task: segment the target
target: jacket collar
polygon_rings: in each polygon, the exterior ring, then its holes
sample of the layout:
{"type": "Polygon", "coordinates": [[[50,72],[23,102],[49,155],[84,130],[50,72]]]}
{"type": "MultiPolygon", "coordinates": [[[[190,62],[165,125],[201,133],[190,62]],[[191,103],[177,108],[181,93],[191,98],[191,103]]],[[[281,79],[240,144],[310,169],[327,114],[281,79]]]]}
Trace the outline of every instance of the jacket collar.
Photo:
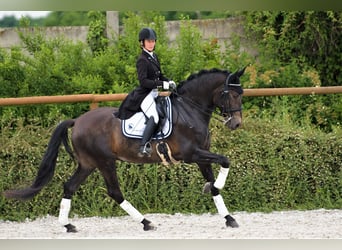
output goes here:
{"type": "Polygon", "coordinates": [[[159,68],[160,66],[160,64],[156,56],[156,55],[155,53],[153,58],[152,55],[145,50],[143,50],[142,54],[152,63],[158,66],[159,68]]]}
{"type": "Polygon", "coordinates": [[[150,52],[144,48],[143,49],[144,53],[145,52],[152,57],[154,57],[154,55],[153,51],[151,52],[150,52]]]}

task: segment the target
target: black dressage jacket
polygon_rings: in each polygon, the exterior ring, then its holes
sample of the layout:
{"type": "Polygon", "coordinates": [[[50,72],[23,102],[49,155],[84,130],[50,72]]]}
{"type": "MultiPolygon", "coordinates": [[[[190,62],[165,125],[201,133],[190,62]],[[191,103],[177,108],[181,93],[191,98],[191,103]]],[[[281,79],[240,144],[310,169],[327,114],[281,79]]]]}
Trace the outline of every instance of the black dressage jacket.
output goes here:
{"type": "Polygon", "coordinates": [[[138,58],[136,64],[138,78],[140,85],[128,94],[120,106],[119,111],[115,114],[117,118],[123,119],[127,119],[137,112],[141,110],[140,106],[143,100],[151,90],[163,86],[163,81],[170,81],[162,73],[159,61],[155,52],[153,57],[148,53],[142,49],[142,52],[138,58]]]}

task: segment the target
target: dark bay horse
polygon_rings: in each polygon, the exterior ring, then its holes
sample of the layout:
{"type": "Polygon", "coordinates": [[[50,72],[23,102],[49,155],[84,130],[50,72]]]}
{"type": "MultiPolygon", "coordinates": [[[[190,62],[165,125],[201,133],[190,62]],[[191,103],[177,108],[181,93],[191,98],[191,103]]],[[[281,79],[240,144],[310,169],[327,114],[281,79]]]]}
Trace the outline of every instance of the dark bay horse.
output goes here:
{"type": "MultiPolygon", "coordinates": [[[[68,153],[77,160],[78,166],[75,172],[68,181],[64,183],[64,195],[61,202],[58,221],[66,228],[67,232],[77,232],[76,227],[70,223],[68,219],[72,197],[79,187],[97,167],[103,176],[107,187],[108,195],[112,198],[136,221],[142,223],[144,230],[154,230],[155,226],[148,220],[130,203],[124,197],[120,189],[115,165],[117,160],[135,163],[159,163],[163,161],[156,151],[157,141],[151,141],[153,151],[151,157],[138,158],[137,153],[139,149],[140,139],[127,138],[123,134],[121,128],[121,120],[113,115],[118,108],[103,107],[87,112],[75,119],[65,120],[58,125],[52,135],[41,163],[36,177],[31,186],[23,189],[15,190],[8,190],[4,192],[4,197],[25,200],[34,197],[53,177],[57,158],[60,145],[63,143],[68,153]],[[68,130],[73,127],[71,140],[73,152],[68,142],[68,130]]],[[[170,96],[172,105],[173,129],[169,137],[163,140],[167,146],[170,158],[176,161],[182,161],[186,163],[196,163],[206,181],[204,192],[211,193],[219,214],[224,218],[227,227],[238,227],[237,221],[229,214],[219,190],[223,188],[228,174],[229,166],[229,161],[227,157],[209,151],[210,146],[209,123],[214,111],[219,110],[221,115],[224,119],[224,124],[232,130],[237,129],[242,123],[242,98],[243,90],[240,84],[240,78],[246,68],[234,73],[217,69],[203,70],[190,76],[187,80],[180,83],[170,96]],[[213,173],[211,163],[221,164],[217,179],[213,173]]]]}

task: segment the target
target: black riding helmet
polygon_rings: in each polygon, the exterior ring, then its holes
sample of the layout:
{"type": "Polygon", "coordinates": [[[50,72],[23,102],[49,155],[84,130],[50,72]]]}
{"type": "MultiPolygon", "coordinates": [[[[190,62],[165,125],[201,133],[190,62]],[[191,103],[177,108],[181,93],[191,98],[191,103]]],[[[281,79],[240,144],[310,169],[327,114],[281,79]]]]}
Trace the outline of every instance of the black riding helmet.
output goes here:
{"type": "Polygon", "coordinates": [[[153,29],[149,28],[143,28],[139,33],[139,42],[146,40],[157,40],[157,37],[156,33],[153,29]]]}

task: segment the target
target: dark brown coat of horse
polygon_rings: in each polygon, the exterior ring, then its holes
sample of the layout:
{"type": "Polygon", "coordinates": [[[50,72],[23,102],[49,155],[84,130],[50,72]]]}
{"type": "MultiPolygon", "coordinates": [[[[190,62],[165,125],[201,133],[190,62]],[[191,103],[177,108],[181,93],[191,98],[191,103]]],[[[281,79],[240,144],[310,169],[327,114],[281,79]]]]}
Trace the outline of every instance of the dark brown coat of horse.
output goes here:
{"type": "MultiPolygon", "coordinates": [[[[78,161],[78,167],[74,174],[64,185],[64,195],[61,203],[59,215],[59,222],[66,228],[67,232],[76,232],[76,227],[69,223],[68,217],[71,204],[71,198],[88,176],[97,168],[103,176],[110,196],[135,220],[142,223],[144,230],[152,230],[156,227],[148,220],[131,204],[125,199],[120,189],[115,165],[117,160],[135,163],[158,163],[162,161],[156,151],[156,145],[161,141],[152,141],[153,152],[151,157],[141,158],[137,156],[140,140],[125,137],[121,130],[121,120],[112,115],[117,111],[117,108],[103,107],[88,112],[75,119],[65,120],[58,125],[52,135],[38,171],[37,176],[30,187],[17,190],[8,190],[4,192],[5,197],[25,200],[33,197],[53,178],[59,147],[63,143],[68,153],[78,161]],[[73,126],[71,139],[73,151],[68,143],[68,130],[73,126]]],[[[217,69],[203,70],[182,82],[170,96],[173,109],[173,130],[169,137],[163,140],[169,148],[170,155],[174,160],[197,164],[206,182],[204,190],[211,193],[219,214],[226,219],[226,226],[238,227],[237,222],[229,213],[219,192],[224,186],[229,171],[229,161],[227,157],[210,152],[210,144],[209,123],[213,113],[216,109],[220,110],[226,126],[233,130],[238,128],[242,121],[242,97],[243,91],[239,79],[244,72],[245,68],[234,73],[217,69]],[[211,166],[212,163],[220,163],[221,167],[216,180],[211,166]]]]}

